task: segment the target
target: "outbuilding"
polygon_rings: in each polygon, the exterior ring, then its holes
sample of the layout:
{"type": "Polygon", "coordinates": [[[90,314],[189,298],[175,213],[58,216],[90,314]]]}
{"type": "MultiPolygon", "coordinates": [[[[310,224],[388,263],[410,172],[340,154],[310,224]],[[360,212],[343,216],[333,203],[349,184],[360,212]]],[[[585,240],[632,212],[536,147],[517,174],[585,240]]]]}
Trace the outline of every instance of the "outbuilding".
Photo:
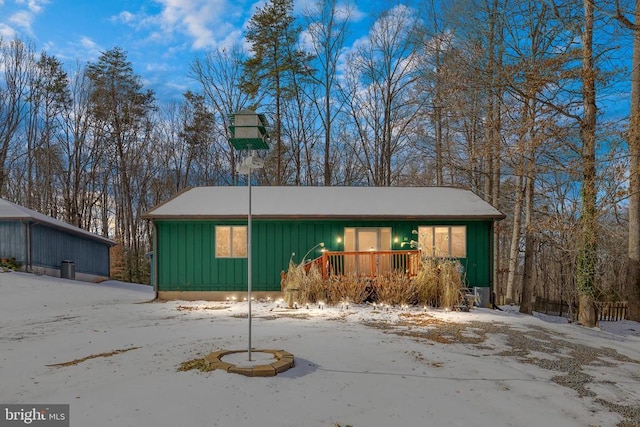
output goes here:
{"type": "MultiPolygon", "coordinates": [[[[339,266],[339,274],[376,275],[394,267],[396,261],[385,261],[386,257],[411,249],[420,250],[423,255],[458,259],[463,267],[468,286],[492,289],[493,267],[492,262],[494,222],[505,217],[502,213],[470,191],[457,188],[435,187],[279,187],[253,186],[251,190],[252,236],[252,288],[256,296],[275,296],[281,292],[281,276],[292,260],[297,263],[318,258],[325,252],[357,255],[339,266]]],[[[242,296],[242,292],[247,290],[247,230],[249,207],[249,187],[220,187],[192,187],[142,216],[152,222],[154,231],[153,282],[160,299],[195,299],[216,300],[242,296]]]]}
{"type": "Polygon", "coordinates": [[[29,272],[73,279],[76,278],[88,281],[96,281],[109,278],[110,260],[109,250],[116,242],[87,231],[0,198],[0,258],[15,259],[22,269],[29,272]]]}

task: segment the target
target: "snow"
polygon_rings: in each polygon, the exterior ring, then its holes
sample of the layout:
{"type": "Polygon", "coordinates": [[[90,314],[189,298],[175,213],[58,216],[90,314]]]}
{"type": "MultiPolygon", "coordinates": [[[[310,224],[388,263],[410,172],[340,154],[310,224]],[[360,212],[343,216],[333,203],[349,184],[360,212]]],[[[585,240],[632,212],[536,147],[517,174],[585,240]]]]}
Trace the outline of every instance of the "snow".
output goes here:
{"type": "MultiPolygon", "coordinates": [[[[255,217],[287,218],[299,217],[349,217],[454,218],[499,219],[505,217],[502,213],[469,190],[449,187],[333,187],[252,186],[252,212],[255,217]]],[[[145,213],[144,218],[200,218],[233,217],[246,218],[248,210],[248,187],[193,187],[145,213]]]]}
{"type": "Polygon", "coordinates": [[[477,308],[466,314],[418,307],[381,309],[366,305],[289,310],[267,301],[252,303],[252,342],[255,349],[283,349],[295,355],[296,367],[274,377],[252,378],[220,371],[177,370],[181,364],[219,350],[244,350],[248,344],[247,302],[154,302],[151,287],[110,281],[97,284],[12,272],[0,273],[0,404],[70,404],[71,426],[324,426],[389,426],[414,425],[465,426],[591,426],[640,425],[640,325],[635,322],[603,322],[599,328],[585,328],[555,317],[519,315],[516,307],[504,307],[504,311],[477,308]],[[576,375],[553,367],[556,362],[570,363],[593,352],[595,358],[577,366],[588,379],[582,390],[559,384],[557,377],[576,375]],[[522,338],[532,347],[523,351],[519,346],[522,338]]]}

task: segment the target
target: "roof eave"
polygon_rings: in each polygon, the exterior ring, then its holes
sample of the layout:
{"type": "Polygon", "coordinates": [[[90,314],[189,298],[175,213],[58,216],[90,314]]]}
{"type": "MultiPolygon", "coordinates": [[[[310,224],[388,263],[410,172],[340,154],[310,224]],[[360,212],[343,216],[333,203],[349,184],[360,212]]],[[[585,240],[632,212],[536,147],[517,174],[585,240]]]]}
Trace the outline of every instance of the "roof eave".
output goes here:
{"type": "MultiPolygon", "coordinates": [[[[252,219],[272,219],[276,220],[281,219],[308,219],[312,220],[323,219],[331,219],[335,220],[348,219],[360,219],[373,220],[377,219],[386,220],[395,220],[399,219],[406,220],[501,220],[507,217],[503,214],[499,215],[494,214],[476,215],[361,215],[298,215],[294,214],[288,215],[284,215],[260,214],[252,213],[252,219]]],[[[151,220],[223,220],[246,219],[248,214],[220,215],[153,215],[145,214],[142,219],[151,220]]]]}

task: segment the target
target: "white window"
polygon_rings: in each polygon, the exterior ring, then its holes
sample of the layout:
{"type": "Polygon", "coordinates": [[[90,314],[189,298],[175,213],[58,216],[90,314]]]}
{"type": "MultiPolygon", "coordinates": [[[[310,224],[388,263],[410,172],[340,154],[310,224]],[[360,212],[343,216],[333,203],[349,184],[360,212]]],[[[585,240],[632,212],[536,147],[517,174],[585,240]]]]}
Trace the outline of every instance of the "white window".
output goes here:
{"type": "Polygon", "coordinates": [[[216,226],[215,229],[216,258],[247,258],[247,226],[216,226]]]}
{"type": "Polygon", "coordinates": [[[419,238],[418,242],[423,252],[428,256],[446,258],[466,258],[466,226],[420,226],[418,230],[419,238]]]}

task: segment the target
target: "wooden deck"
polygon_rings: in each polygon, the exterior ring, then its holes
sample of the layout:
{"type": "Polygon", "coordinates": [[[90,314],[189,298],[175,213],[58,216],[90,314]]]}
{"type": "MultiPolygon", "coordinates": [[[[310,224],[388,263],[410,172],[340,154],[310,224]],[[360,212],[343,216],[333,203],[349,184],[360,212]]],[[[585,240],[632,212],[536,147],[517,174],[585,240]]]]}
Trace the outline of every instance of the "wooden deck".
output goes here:
{"type": "Polygon", "coordinates": [[[420,263],[420,250],[404,250],[402,251],[373,251],[357,252],[327,251],[323,252],[322,256],[305,264],[308,271],[313,265],[317,266],[324,280],[332,276],[346,276],[364,278],[374,278],[378,276],[393,273],[404,273],[411,277],[416,275],[418,271],[420,263]]]}

